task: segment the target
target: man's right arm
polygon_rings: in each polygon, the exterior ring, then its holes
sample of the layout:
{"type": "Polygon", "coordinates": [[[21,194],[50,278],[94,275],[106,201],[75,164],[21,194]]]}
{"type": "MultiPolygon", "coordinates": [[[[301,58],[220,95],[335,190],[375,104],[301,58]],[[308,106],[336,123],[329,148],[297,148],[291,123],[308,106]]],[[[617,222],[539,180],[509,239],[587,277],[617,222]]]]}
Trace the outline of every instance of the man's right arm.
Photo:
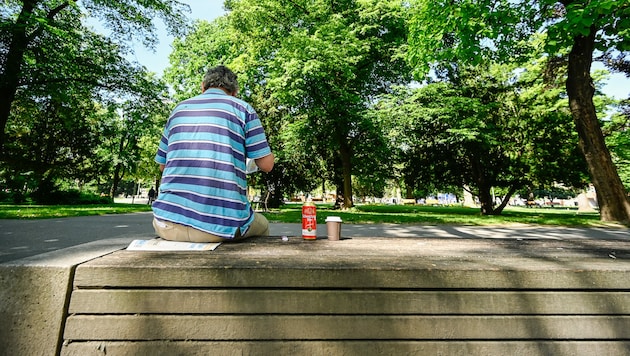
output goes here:
{"type": "Polygon", "coordinates": [[[275,157],[274,157],[273,153],[271,153],[263,157],[254,160],[256,164],[260,170],[266,173],[270,172],[273,169],[275,157]]]}

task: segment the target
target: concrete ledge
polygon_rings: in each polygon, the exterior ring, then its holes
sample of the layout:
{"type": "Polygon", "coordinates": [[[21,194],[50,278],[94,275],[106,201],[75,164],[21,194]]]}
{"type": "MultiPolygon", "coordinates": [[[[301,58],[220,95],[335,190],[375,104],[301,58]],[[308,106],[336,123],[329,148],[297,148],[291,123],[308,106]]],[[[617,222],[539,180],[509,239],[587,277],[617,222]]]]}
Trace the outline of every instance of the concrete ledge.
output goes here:
{"type": "Polygon", "coordinates": [[[292,238],[287,242],[270,237],[234,244],[224,244],[214,251],[205,253],[191,252],[148,252],[122,251],[82,264],[78,269],[74,280],[75,288],[93,289],[102,287],[125,288],[221,288],[406,288],[443,289],[448,288],[471,289],[630,289],[630,280],[627,276],[630,269],[630,241],[610,240],[515,240],[416,238],[356,238],[333,241],[322,240],[304,241],[300,238],[292,238]]]}
{"type": "Polygon", "coordinates": [[[394,237],[352,237],[340,241],[262,238],[235,244],[223,244],[213,252],[156,252],[118,251],[82,264],[76,270],[61,355],[199,354],[304,355],[627,355],[630,350],[628,334],[630,327],[630,241],[597,239],[523,240],[515,236],[509,239],[394,237]]]}
{"type": "Polygon", "coordinates": [[[59,353],[61,336],[74,273],[75,266],[79,264],[124,248],[129,243],[130,238],[105,240],[81,245],[6,263],[0,264],[0,318],[0,355],[12,356],[54,355],[59,353]]]}
{"type": "Polygon", "coordinates": [[[592,355],[625,356],[630,348],[630,342],[550,341],[459,341],[455,340],[445,341],[384,341],[380,342],[343,340],[345,341],[266,341],[262,342],[248,341],[239,342],[227,341],[220,342],[214,341],[201,342],[195,341],[155,341],[143,343],[117,342],[96,342],[72,343],[64,351],[63,356],[142,355],[307,355],[313,356],[350,355],[387,356],[396,355],[438,355],[461,356],[479,355],[490,356],[521,355],[592,355]]]}
{"type": "Polygon", "coordinates": [[[324,240],[308,241],[293,237],[288,241],[273,237],[225,245],[212,252],[150,252],[122,251],[132,238],[105,240],[0,265],[0,355],[250,354],[375,355],[404,354],[495,355],[518,354],[626,355],[630,349],[627,332],[630,328],[630,278],[630,241],[598,239],[548,240],[433,238],[348,238],[336,242],[324,240]]]}

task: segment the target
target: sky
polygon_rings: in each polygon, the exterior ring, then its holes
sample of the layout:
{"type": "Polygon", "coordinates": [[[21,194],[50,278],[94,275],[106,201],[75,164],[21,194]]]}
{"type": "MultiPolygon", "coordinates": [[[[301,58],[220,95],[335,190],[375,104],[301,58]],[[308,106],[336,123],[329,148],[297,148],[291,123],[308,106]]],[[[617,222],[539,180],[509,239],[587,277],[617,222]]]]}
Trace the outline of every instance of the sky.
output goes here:
{"type": "MultiPolygon", "coordinates": [[[[162,21],[157,21],[156,25],[159,42],[154,51],[146,48],[139,42],[134,44],[133,48],[136,55],[129,58],[145,66],[148,70],[161,76],[165,68],[169,66],[169,60],[168,58],[172,51],[172,43],[174,39],[172,36],[169,36],[162,21]]],[[[222,16],[225,12],[223,5],[223,0],[181,0],[179,1],[190,6],[191,12],[187,15],[191,20],[199,19],[206,20],[210,22],[216,18],[222,16]]]]}
{"type": "MultiPolygon", "coordinates": [[[[164,70],[169,64],[168,57],[172,50],[171,44],[174,38],[168,35],[162,22],[157,22],[158,31],[157,31],[159,42],[154,51],[144,48],[141,43],[134,44],[135,55],[130,58],[145,66],[149,70],[161,76],[164,70]]],[[[189,5],[192,11],[187,15],[192,19],[199,19],[211,21],[225,13],[222,0],[181,0],[181,2],[189,5]]],[[[604,93],[617,99],[627,99],[630,95],[630,79],[626,78],[624,74],[612,74],[603,89],[604,93]]],[[[600,69],[604,67],[595,62],[593,69],[600,69]]]]}

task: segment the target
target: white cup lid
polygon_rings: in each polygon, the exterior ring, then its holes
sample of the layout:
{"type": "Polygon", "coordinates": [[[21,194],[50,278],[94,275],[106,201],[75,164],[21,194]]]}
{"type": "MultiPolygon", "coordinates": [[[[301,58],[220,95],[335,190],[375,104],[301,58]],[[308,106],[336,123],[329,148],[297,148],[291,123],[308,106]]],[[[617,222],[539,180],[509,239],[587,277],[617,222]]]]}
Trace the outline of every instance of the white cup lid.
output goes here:
{"type": "Polygon", "coordinates": [[[336,216],[328,216],[325,221],[328,222],[342,222],[342,219],[340,217],[336,216]]]}

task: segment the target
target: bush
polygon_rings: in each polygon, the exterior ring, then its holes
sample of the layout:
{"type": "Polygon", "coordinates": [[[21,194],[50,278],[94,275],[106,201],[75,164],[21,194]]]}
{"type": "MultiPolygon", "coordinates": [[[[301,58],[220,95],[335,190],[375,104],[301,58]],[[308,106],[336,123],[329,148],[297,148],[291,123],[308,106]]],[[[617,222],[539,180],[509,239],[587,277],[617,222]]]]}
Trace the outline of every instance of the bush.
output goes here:
{"type": "Polygon", "coordinates": [[[114,201],[108,196],[103,197],[93,193],[86,193],[75,190],[62,191],[60,190],[55,190],[45,194],[34,194],[33,197],[34,201],[38,204],[47,205],[83,205],[106,204],[110,204],[114,201]]]}
{"type": "Polygon", "coordinates": [[[2,190],[1,192],[0,190],[0,202],[5,203],[22,204],[26,202],[26,195],[21,191],[2,190]]]}

